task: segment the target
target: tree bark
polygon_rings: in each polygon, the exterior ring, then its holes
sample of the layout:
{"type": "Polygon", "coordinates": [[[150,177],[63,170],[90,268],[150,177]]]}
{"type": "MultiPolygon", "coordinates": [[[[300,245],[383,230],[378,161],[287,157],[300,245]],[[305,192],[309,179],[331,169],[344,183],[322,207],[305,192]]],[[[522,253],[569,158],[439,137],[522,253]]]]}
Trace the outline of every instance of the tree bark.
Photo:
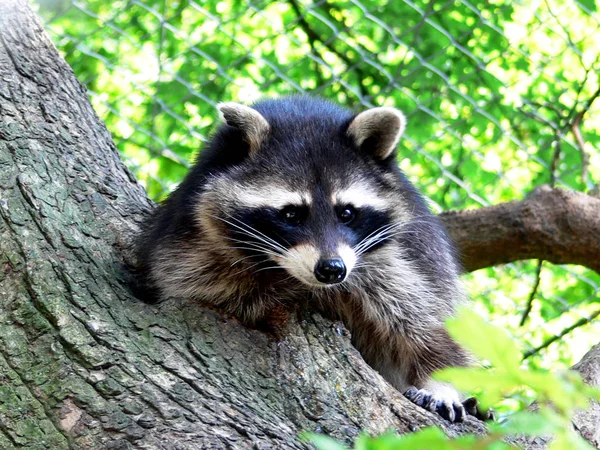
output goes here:
{"type": "Polygon", "coordinates": [[[363,361],[341,325],[313,314],[289,322],[281,338],[240,326],[236,321],[191,303],[167,302],[157,306],[145,305],[130,294],[123,269],[131,246],[131,239],[152,205],[130,172],[123,166],[108,132],[90,107],[85,90],[61,58],[24,0],[3,0],[0,7],[0,448],[55,449],[195,449],[218,448],[297,449],[307,447],[296,438],[301,430],[324,432],[349,443],[363,430],[376,434],[392,428],[403,434],[430,425],[440,425],[450,437],[466,432],[485,433],[482,422],[469,418],[465,424],[453,425],[407,401],[363,361]]]}
{"type": "Polygon", "coordinates": [[[525,199],[476,210],[446,212],[442,214],[442,220],[460,250],[465,271],[469,271],[525,259],[542,259],[557,264],[579,264],[600,272],[600,199],[578,192],[570,192],[541,185],[525,199]]]}
{"type": "MultiPolygon", "coordinates": [[[[600,403],[597,401],[592,401],[588,409],[577,412],[572,421],[572,427],[578,433],[595,448],[600,448],[600,403]]],[[[584,381],[592,386],[600,387],[600,344],[596,344],[572,369],[580,373],[584,381]]],[[[525,436],[518,436],[507,440],[510,444],[529,450],[542,450],[548,447],[552,437],[546,436],[539,437],[525,436]]],[[[533,411],[537,410],[537,404],[535,403],[530,406],[529,410],[533,411]]]]}

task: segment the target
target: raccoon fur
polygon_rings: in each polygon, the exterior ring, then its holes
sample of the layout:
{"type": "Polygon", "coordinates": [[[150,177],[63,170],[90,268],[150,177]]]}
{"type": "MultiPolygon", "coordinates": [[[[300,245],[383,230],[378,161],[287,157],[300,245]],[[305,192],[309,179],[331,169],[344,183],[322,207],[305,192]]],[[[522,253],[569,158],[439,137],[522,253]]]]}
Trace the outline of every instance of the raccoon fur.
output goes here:
{"type": "Polygon", "coordinates": [[[183,182],[153,214],[139,242],[139,255],[147,287],[160,298],[174,297],[193,298],[233,314],[247,324],[255,324],[276,308],[307,300],[323,311],[337,315],[351,332],[353,343],[372,367],[414,402],[452,421],[462,421],[466,413],[455,388],[432,380],[429,375],[439,368],[468,365],[469,357],[445,332],[444,321],[465,298],[452,245],[436,217],[431,214],[424,200],[396,165],[396,147],[405,128],[405,116],[393,107],[378,107],[356,114],[330,102],[310,97],[293,97],[259,102],[250,107],[234,103],[218,104],[223,122],[183,182]]]}

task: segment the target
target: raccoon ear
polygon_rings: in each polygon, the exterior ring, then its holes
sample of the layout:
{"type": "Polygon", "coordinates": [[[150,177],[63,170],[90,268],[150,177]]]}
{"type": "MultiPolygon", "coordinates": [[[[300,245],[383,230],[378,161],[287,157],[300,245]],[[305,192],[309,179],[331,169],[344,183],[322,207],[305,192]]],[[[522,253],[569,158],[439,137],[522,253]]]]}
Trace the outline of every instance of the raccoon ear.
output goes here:
{"type": "Polygon", "coordinates": [[[384,160],[394,152],[400,138],[405,130],[406,122],[405,116],[397,109],[390,107],[376,107],[358,114],[352,121],[347,129],[347,133],[354,141],[358,147],[367,151],[377,160],[384,160]]]}
{"type": "Polygon", "coordinates": [[[257,151],[269,133],[270,126],[266,119],[257,111],[247,106],[233,102],[224,102],[217,105],[223,120],[229,126],[239,129],[242,134],[244,139],[249,145],[251,154],[257,151]]]}

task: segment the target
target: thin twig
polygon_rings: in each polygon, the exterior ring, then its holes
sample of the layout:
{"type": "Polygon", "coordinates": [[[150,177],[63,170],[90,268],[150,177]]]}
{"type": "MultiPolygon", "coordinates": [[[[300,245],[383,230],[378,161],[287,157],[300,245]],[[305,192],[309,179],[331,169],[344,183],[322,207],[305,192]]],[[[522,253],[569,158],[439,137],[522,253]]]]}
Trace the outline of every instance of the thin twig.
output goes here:
{"type": "Polygon", "coordinates": [[[581,131],[581,123],[584,113],[580,111],[575,117],[571,126],[571,131],[574,137],[581,154],[581,173],[582,181],[587,187],[588,178],[588,174],[589,156],[585,150],[585,143],[581,131]]]}
{"type": "Polygon", "coordinates": [[[561,153],[561,146],[559,132],[558,128],[555,132],[555,136],[554,140],[555,144],[555,149],[551,163],[550,172],[550,181],[549,183],[551,187],[555,187],[557,175],[556,174],[561,153]]]}
{"type": "Polygon", "coordinates": [[[586,69],[583,81],[580,84],[572,107],[569,112],[567,116],[567,123],[571,123],[571,120],[579,104],[580,97],[587,82],[589,75],[592,71],[595,66],[595,62],[586,69]]]}
{"type": "Polygon", "coordinates": [[[600,85],[597,90],[595,92],[588,100],[584,108],[581,112],[582,117],[588,112],[594,102],[600,95],[600,85]]]}
{"type": "Polygon", "coordinates": [[[587,186],[588,176],[589,156],[585,150],[585,142],[581,130],[581,124],[584,116],[589,110],[594,102],[600,95],[600,86],[588,100],[583,110],[576,114],[569,126],[581,154],[581,170],[582,182],[587,186]]]}
{"type": "MultiPolygon", "coordinates": [[[[459,148],[459,153],[456,159],[456,162],[449,172],[456,178],[461,179],[460,170],[463,163],[466,159],[464,155],[465,146],[461,145],[459,148]]],[[[448,201],[446,199],[447,195],[448,195],[453,183],[446,178],[446,183],[440,195],[442,206],[444,210],[449,209],[448,201]]]]}
{"type": "Polygon", "coordinates": [[[421,16],[421,18],[417,24],[405,32],[414,32],[411,42],[406,46],[404,54],[401,61],[398,64],[392,76],[393,82],[388,84],[382,91],[382,94],[386,94],[394,88],[394,83],[395,83],[406,66],[406,59],[411,51],[416,47],[416,43],[419,37],[426,20],[434,10],[434,2],[432,1],[427,4],[427,8],[421,16]]]}
{"type": "MultiPolygon", "coordinates": [[[[313,49],[316,49],[314,43],[317,41],[321,42],[323,46],[340,58],[341,60],[345,62],[348,68],[355,66],[354,62],[345,54],[335,48],[332,42],[321,37],[311,26],[306,19],[297,1],[298,0],[288,0],[288,2],[296,14],[298,23],[307,35],[310,44],[313,49]]],[[[357,66],[355,68],[359,81],[358,86],[362,97],[366,97],[367,93],[361,81],[365,78],[361,70],[357,66]]],[[[316,54],[323,60],[323,56],[319,53],[316,54]]]]}
{"type": "Polygon", "coordinates": [[[540,284],[541,278],[541,272],[543,264],[543,260],[539,260],[536,271],[536,277],[535,282],[529,297],[525,311],[523,313],[519,326],[522,327],[526,321],[531,311],[533,302],[537,293],[540,284]]]}
{"type": "Polygon", "coordinates": [[[600,315],[600,309],[594,312],[588,317],[582,318],[576,322],[572,325],[564,329],[558,334],[554,336],[547,340],[537,347],[524,353],[523,358],[524,360],[538,353],[542,350],[546,348],[554,342],[560,339],[577,328],[587,324],[594,320],[594,319],[600,315]]]}
{"type": "Polygon", "coordinates": [[[568,44],[574,52],[578,57],[582,67],[585,68],[585,65],[583,59],[583,55],[581,51],[577,47],[571,36],[570,32],[568,27],[562,24],[560,20],[558,15],[553,12],[548,1],[549,0],[545,0],[546,6],[548,11],[551,15],[556,21],[566,35],[568,44]]]}

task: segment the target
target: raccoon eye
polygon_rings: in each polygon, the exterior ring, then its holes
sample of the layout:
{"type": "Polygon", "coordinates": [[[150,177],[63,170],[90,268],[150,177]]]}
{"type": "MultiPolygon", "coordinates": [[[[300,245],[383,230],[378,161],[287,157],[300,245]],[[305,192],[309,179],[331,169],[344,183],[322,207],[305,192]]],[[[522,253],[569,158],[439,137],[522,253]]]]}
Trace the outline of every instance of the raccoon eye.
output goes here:
{"type": "Polygon", "coordinates": [[[287,223],[291,225],[300,225],[306,218],[306,208],[290,205],[285,207],[281,210],[280,214],[283,220],[287,223]]]}
{"type": "Polygon", "coordinates": [[[356,210],[351,206],[345,206],[338,214],[339,219],[342,223],[347,224],[354,220],[356,216],[356,210]]]}

